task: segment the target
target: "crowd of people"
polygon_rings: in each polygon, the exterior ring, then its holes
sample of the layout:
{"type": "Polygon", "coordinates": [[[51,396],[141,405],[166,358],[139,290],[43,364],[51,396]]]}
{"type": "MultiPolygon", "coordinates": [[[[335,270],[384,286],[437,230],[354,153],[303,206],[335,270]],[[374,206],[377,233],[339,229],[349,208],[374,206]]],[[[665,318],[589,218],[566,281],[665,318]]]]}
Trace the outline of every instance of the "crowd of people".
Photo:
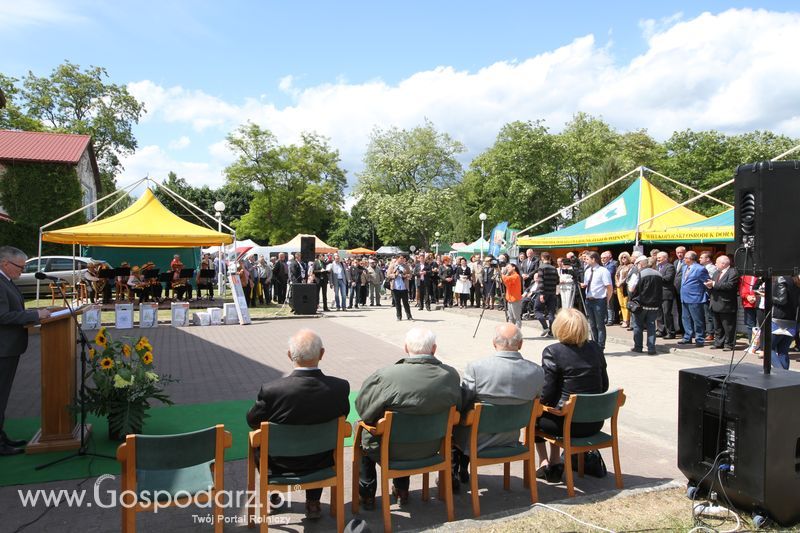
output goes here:
{"type": "MultiPolygon", "coordinates": [[[[437,347],[434,331],[413,327],[405,336],[406,357],[397,363],[376,371],[364,381],[355,400],[355,406],[362,420],[374,426],[389,410],[417,416],[446,412],[454,405],[464,416],[477,401],[517,405],[539,398],[544,405],[559,407],[573,394],[606,392],[610,386],[605,359],[601,347],[589,338],[589,325],[584,315],[573,308],[560,311],[551,326],[557,341],[543,350],[540,364],[524,358],[520,352],[523,342],[522,331],[513,323],[504,323],[495,328],[492,354],[470,362],[462,375],[436,357],[437,347]]],[[[324,374],[319,367],[325,351],[320,337],[311,330],[301,330],[290,339],[288,353],[295,369],[287,376],[264,384],[246,418],[250,427],[256,429],[265,421],[283,424],[320,424],[349,414],[349,384],[346,380],[324,374]]],[[[519,441],[519,432],[480,434],[476,451],[468,446],[468,426],[454,428],[452,485],[455,492],[470,479],[469,457],[486,447],[515,446],[519,441]]],[[[377,486],[376,464],[379,460],[380,437],[364,431],[361,442],[353,443],[362,449],[358,490],[361,506],[368,511],[374,509],[377,486]]],[[[271,475],[290,473],[298,476],[334,465],[332,452],[299,457],[268,457],[271,475]]],[[[564,470],[559,448],[536,438],[537,478],[553,483],[561,482],[564,470]]],[[[411,461],[431,457],[440,450],[438,441],[395,445],[392,460],[411,461]]],[[[547,414],[538,419],[538,426],[549,435],[563,436],[563,418],[547,414]]],[[[392,496],[403,506],[409,501],[409,477],[393,478],[392,496]]],[[[320,518],[320,489],[306,490],[306,510],[308,519],[320,518]]],[[[572,423],[570,430],[573,437],[588,437],[598,432],[602,423],[572,423]]]]}

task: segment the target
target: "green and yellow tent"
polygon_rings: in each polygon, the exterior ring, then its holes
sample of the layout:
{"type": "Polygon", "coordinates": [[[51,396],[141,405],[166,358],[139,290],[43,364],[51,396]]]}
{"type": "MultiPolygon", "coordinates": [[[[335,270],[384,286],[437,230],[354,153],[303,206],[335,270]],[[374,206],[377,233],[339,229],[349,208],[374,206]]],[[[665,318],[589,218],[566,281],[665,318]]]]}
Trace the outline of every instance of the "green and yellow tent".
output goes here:
{"type": "Polygon", "coordinates": [[[734,210],[730,209],[704,220],[659,231],[644,231],[640,236],[640,241],[650,243],[725,243],[734,242],[734,210]]]}
{"type": "Polygon", "coordinates": [[[633,243],[641,239],[641,235],[646,232],[662,231],[667,229],[705,221],[705,217],[685,207],[673,208],[679,204],[659,190],[649,181],[643,177],[639,177],[619,196],[595,213],[577,223],[553,232],[537,236],[523,236],[518,238],[517,243],[519,247],[547,248],[603,246],[633,243]]]}

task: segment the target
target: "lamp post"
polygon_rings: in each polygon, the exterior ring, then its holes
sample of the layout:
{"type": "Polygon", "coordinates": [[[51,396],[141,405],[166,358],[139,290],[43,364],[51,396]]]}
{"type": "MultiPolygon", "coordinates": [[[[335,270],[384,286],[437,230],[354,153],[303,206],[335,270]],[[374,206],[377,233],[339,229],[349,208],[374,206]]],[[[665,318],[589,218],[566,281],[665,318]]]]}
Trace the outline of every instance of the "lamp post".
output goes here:
{"type": "Polygon", "coordinates": [[[435,243],[436,251],[435,253],[438,259],[439,251],[439,242],[440,232],[436,231],[434,235],[436,240],[435,243]]]}
{"type": "Polygon", "coordinates": [[[482,213],[479,214],[479,218],[481,222],[481,251],[480,255],[481,261],[482,263],[484,256],[483,252],[484,234],[484,224],[487,218],[486,214],[482,212],[482,213]]]}
{"type": "MultiPolygon", "coordinates": [[[[223,254],[224,244],[221,243],[218,253],[218,292],[221,298],[224,296],[224,263],[223,254]]],[[[226,207],[223,201],[217,201],[213,206],[216,212],[215,214],[218,224],[218,231],[222,233],[222,214],[226,207]]]]}
{"type": "Polygon", "coordinates": [[[371,221],[368,221],[367,217],[363,216],[360,216],[361,220],[369,223],[371,231],[371,238],[372,248],[371,248],[374,252],[375,248],[374,229],[374,227],[371,221]]]}

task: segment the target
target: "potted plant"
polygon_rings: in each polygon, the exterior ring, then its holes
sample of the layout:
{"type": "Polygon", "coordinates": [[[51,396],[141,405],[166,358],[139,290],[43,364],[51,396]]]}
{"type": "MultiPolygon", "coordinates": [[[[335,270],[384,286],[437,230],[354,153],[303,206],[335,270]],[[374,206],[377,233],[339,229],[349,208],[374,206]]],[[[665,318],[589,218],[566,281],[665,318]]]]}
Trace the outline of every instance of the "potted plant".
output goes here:
{"type": "Polygon", "coordinates": [[[90,348],[88,366],[86,377],[87,386],[83,398],[83,403],[87,411],[98,416],[106,416],[108,420],[108,431],[110,440],[122,440],[128,433],[140,433],[152,399],[170,405],[174,404],[164,391],[164,384],[177,381],[168,375],[160,376],[155,372],[153,349],[147,337],[141,336],[135,344],[112,340],[105,327],[99,330],[94,340],[95,347],[90,348]]]}

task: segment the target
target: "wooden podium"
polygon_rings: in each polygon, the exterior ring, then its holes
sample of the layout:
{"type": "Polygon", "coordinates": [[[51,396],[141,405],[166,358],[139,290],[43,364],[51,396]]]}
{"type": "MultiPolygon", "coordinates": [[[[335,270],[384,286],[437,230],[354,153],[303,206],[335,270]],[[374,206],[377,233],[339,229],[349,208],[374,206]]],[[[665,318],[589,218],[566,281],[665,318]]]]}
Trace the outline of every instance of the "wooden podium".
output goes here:
{"type": "MultiPolygon", "coordinates": [[[[77,326],[68,312],[62,315],[42,320],[40,329],[41,345],[41,427],[26,447],[27,454],[79,449],[80,445],[80,425],[76,423],[71,407],[76,397],[76,338],[77,326]]],[[[91,428],[88,424],[86,428],[87,437],[91,428]]],[[[81,310],[77,308],[76,313],[80,314],[81,310]]]]}

